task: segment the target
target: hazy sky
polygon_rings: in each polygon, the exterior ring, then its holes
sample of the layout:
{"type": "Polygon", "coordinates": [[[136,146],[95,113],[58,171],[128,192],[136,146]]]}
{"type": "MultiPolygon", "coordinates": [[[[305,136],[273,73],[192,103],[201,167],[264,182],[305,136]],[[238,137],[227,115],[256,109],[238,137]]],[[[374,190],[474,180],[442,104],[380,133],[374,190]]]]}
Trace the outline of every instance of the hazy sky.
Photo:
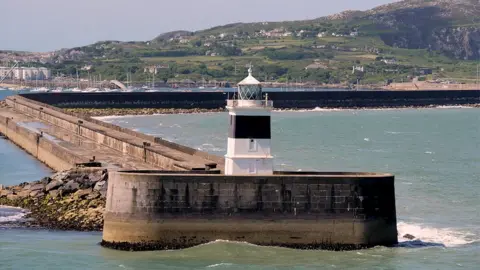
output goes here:
{"type": "Polygon", "coordinates": [[[340,12],[349,9],[365,10],[383,4],[396,1],[394,0],[74,0],[0,0],[1,19],[3,23],[0,29],[0,49],[26,50],[33,51],[48,51],[58,49],[90,44],[102,40],[120,40],[124,41],[139,40],[149,40],[161,33],[174,30],[199,30],[214,26],[236,22],[274,21],[301,19],[311,19],[340,12]]]}

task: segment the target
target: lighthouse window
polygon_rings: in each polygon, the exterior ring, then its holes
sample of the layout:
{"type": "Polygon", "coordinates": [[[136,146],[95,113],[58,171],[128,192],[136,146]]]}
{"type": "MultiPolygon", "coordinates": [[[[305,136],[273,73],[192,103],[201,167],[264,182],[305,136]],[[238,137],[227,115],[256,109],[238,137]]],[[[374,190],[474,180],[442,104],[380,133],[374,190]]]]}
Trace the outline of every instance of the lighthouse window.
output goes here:
{"type": "Polygon", "coordinates": [[[255,139],[250,139],[249,142],[249,151],[257,151],[257,144],[255,139]]]}
{"type": "Polygon", "coordinates": [[[252,174],[256,173],[256,168],[255,163],[250,163],[249,166],[249,173],[252,174]]]}
{"type": "Polygon", "coordinates": [[[245,139],[249,138],[260,139],[271,139],[271,133],[270,116],[248,116],[239,115],[233,116],[232,123],[229,129],[229,137],[232,138],[245,139]]]}

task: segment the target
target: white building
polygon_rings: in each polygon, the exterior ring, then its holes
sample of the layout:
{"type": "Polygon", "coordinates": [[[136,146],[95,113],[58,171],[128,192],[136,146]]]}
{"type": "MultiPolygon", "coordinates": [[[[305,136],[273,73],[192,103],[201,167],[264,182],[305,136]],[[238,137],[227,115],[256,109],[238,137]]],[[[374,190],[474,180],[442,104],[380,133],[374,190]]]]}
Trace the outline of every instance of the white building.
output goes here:
{"type": "Polygon", "coordinates": [[[271,111],[273,107],[273,103],[267,99],[262,97],[262,88],[260,82],[252,76],[252,72],[250,67],[248,77],[238,84],[238,90],[234,99],[227,100],[227,108],[229,111],[229,129],[227,154],[225,156],[225,175],[273,175],[273,157],[271,153],[271,111]]]}
{"type": "Polygon", "coordinates": [[[0,67],[0,79],[4,78],[9,79],[11,79],[13,76],[13,72],[12,72],[10,67],[0,67]]]}
{"type": "Polygon", "coordinates": [[[4,76],[9,79],[22,80],[47,80],[51,78],[51,70],[43,67],[38,68],[34,67],[16,67],[12,69],[11,67],[0,67],[0,78],[3,78],[4,76]]]}

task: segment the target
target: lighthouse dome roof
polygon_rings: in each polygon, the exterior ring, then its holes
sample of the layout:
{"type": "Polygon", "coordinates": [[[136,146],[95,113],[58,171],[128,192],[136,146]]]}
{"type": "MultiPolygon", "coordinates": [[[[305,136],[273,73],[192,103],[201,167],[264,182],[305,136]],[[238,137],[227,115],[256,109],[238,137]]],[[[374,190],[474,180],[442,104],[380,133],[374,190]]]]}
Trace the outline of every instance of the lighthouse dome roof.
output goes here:
{"type": "Polygon", "coordinates": [[[260,83],[257,79],[252,76],[252,70],[250,67],[248,71],[249,75],[247,77],[237,84],[240,85],[260,85],[260,83]]]}

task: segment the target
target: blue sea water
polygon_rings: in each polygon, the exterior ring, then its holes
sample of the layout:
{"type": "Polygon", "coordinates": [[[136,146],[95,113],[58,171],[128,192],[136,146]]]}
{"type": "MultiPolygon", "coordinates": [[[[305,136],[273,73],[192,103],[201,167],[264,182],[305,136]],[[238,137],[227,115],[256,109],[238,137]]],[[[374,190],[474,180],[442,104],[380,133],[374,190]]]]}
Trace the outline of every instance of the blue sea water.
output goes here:
{"type": "MultiPolygon", "coordinates": [[[[36,159],[20,149],[14,144],[8,140],[0,138],[0,184],[7,185],[16,184],[41,178],[50,174],[52,171],[46,167],[36,159]]],[[[5,90],[0,90],[0,100],[1,100],[10,95],[14,95],[14,92],[5,90]]]]}
{"type": "MultiPolygon", "coordinates": [[[[344,252],[306,251],[272,247],[262,247],[244,243],[217,241],[185,250],[130,253],[100,248],[101,233],[67,232],[13,228],[2,223],[2,210],[5,220],[14,216],[19,219],[24,213],[19,209],[0,209],[0,269],[477,269],[480,264],[480,168],[480,109],[442,108],[437,109],[369,110],[323,110],[296,112],[274,112],[273,117],[273,149],[277,169],[371,171],[390,172],[396,174],[396,192],[400,246],[395,248],[378,247],[365,250],[344,252]],[[401,237],[407,232],[418,238],[412,242],[401,237]]],[[[222,156],[226,149],[227,116],[224,112],[207,114],[104,117],[103,120],[159,136],[222,156]]],[[[5,175],[26,171],[31,167],[33,181],[48,173],[48,169],[12,145],[10,159],[0,158],[0,184],[20,182],[5,175]]],[[[0,142],[0,154],[9,149],[8,141],[0,142]]]]}

